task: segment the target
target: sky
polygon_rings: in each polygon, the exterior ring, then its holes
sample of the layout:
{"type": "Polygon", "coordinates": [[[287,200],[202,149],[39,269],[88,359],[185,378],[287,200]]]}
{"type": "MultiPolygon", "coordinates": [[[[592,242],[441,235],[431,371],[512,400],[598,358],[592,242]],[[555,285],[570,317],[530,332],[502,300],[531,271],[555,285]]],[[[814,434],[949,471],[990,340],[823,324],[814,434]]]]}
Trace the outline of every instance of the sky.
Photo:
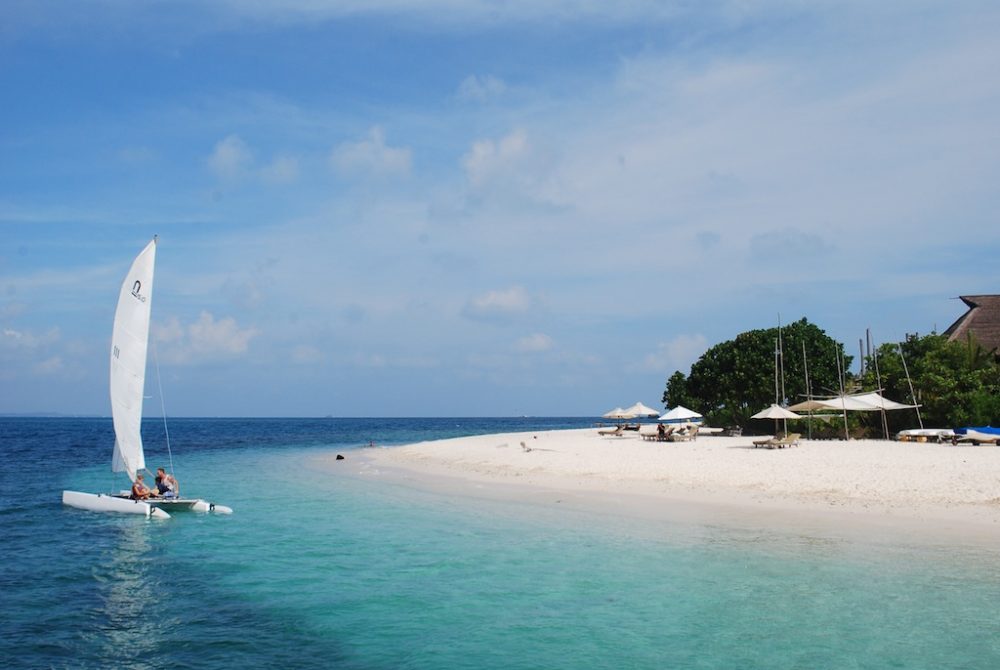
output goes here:
{"type": "Polygon", "coordinates": [[[154,235],[159,235],[146,411],[177,416],[592,416],[640,401],[658,408],[668,376],[689,367],[710,347],[749,330],[807,318],[855,353],[867,328],[877,344],[946,328],[966,311],[959,295],[1000,293],[1000,5],[993,2],[657,1],[529,0],[201,0],[6,1],[0,13],[0,412],[107,415],[110,333],[118,290],[132,260],[154,235]]]}

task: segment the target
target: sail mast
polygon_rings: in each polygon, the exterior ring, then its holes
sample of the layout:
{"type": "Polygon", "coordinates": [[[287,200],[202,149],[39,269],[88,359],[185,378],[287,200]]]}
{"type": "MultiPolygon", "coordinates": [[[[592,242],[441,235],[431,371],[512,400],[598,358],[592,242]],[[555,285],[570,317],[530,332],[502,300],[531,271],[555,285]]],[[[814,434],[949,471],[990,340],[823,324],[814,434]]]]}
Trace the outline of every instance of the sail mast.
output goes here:
{"type": "MultiPolygon", "coordinates": [[[[780,313],[778,315],[778,345],[780,366],[781,394],[781,405],[785,406],[787,397],[785,389],[783,350],[782,331],[780,313]]],[[[785,436],[787,436],[787,418],[782,419],[785,436]]]]}
{"type": "Polygon", "coordinates": [[[908,371],[904,355],[903,354],[901,343],[897,343],[897,347],[907,380],[911,395],[911,401],[915,408],[919,426],[923,429],[923,424],[913,386],[911,378],[908,371]]]}

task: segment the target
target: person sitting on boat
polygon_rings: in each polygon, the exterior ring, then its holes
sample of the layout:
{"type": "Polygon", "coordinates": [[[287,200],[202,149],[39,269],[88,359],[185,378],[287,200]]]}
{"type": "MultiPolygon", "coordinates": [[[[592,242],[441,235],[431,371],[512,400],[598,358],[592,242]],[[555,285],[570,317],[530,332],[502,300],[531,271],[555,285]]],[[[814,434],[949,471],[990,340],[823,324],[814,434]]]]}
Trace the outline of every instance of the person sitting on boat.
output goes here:
{"type": "Polygon", "coordinates": [[[171,474],[167,474],[164,467],[157,468],[157,473],[155,481],[158,494],[162,497],[169,498],[177,497],[179,493],[179,486],[175,477],[171,474]]]}
{"type": "Polygon", "coordinates": [[[131,498],[137,500],[145,500],[154,497],[153,493],[144,483],[142,474],[137,474],[131,490],[131,498]]]}

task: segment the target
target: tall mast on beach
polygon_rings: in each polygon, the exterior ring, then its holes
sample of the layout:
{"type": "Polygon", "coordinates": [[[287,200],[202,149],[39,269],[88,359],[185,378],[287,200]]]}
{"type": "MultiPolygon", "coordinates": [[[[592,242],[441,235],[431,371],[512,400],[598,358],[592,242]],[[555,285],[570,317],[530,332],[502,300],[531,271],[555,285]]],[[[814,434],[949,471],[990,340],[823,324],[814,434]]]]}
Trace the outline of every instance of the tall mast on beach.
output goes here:
{"type": "MultiPolygon", "coordinates": [[[[811,390],[808,372],[808,368],[806,352],[806,345],[804,339],[802,342],[803,366],[806,396],[807,402],[811,402],[811,390]]],[[[808,435],[808,439],[812,440],[811,431],[811,419],[812,411],[811,407],[808,411],[809,417],[807,421],[808,435]]]]}
{"type": "MultiPolygon", "coordinates": [[[[778,354],[780,362],[781,396],[781,403],[775,403],[784,406],[784,402],[787,398],[785,390],[783,358],[783,351],[782,332],[780,314],[778,312],[778,354]]],[[[785,435],[788,435],[787,426],[787,419],[783,419],[783,427],[785,435]]]]}
{"type": "MultiPolygon", "coordinates": [[[[868,338],[870,350],[872,353],[872,362],[873,362],[876,375],[876,381],[878,388],[878,393],[881,394],[883,390],[881,382],[880,373],[878,363],[878,358],[877,349],[871,348],[871,341],[870,328],[866,330],[868,338]]],[[[883,402],[880,407],[880,410],[884,433],[884,439],[889,440],[886,411],[883,402]]]]}
{"type": "Polygon", "coordinates": [[[838,371],[838,379],[840,386],[840,398],[842,406],[845,435],[845,441],[849,441],[849,435],[846,406],[844,373],[845,374],[842,356],[842,352],[839,346],[835,348],[835,354],[838,371]]]}
{"type": "Polygon", "coordinates": [[[920,428],[923,429],[922,419],[919,410],[919,406],[916,399],[912,382],[907,367],[904,355],[902,350],[901,343],[897,343],[897,347],[907,380],[911,395],[911,401],[915,408],[920,428]]]}

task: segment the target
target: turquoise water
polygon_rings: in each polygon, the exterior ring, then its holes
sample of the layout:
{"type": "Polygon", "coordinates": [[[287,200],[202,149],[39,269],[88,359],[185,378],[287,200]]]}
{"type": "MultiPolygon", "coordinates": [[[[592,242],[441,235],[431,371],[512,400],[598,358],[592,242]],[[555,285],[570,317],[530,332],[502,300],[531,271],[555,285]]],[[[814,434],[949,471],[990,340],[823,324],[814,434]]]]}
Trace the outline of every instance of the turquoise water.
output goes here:
{"type": "Polygon", "coordinates": [[[314,467],[316,457],[327,452],[345,453],[350,464],[368,439],[389,444],[452,434],[587,425],[574,420],[432,420],[219,422],[189,420],[174,428],[177,473],[185,491],[202,493],[237,510],[233,516],[182,515],[163,522],[63,508],[58,502],[61,488],[108,489],[107,421],[0,420],[5,462],[0,471],[0,530],[2,534],[0,653],[6,667],[594,668],[1000,668],[1000,552],[981,547],[923,546],[663,522],[640,522],[549,507],[446,497],[314,467]],[[26,486],[27,498],[9,495],[26,486]]]}

